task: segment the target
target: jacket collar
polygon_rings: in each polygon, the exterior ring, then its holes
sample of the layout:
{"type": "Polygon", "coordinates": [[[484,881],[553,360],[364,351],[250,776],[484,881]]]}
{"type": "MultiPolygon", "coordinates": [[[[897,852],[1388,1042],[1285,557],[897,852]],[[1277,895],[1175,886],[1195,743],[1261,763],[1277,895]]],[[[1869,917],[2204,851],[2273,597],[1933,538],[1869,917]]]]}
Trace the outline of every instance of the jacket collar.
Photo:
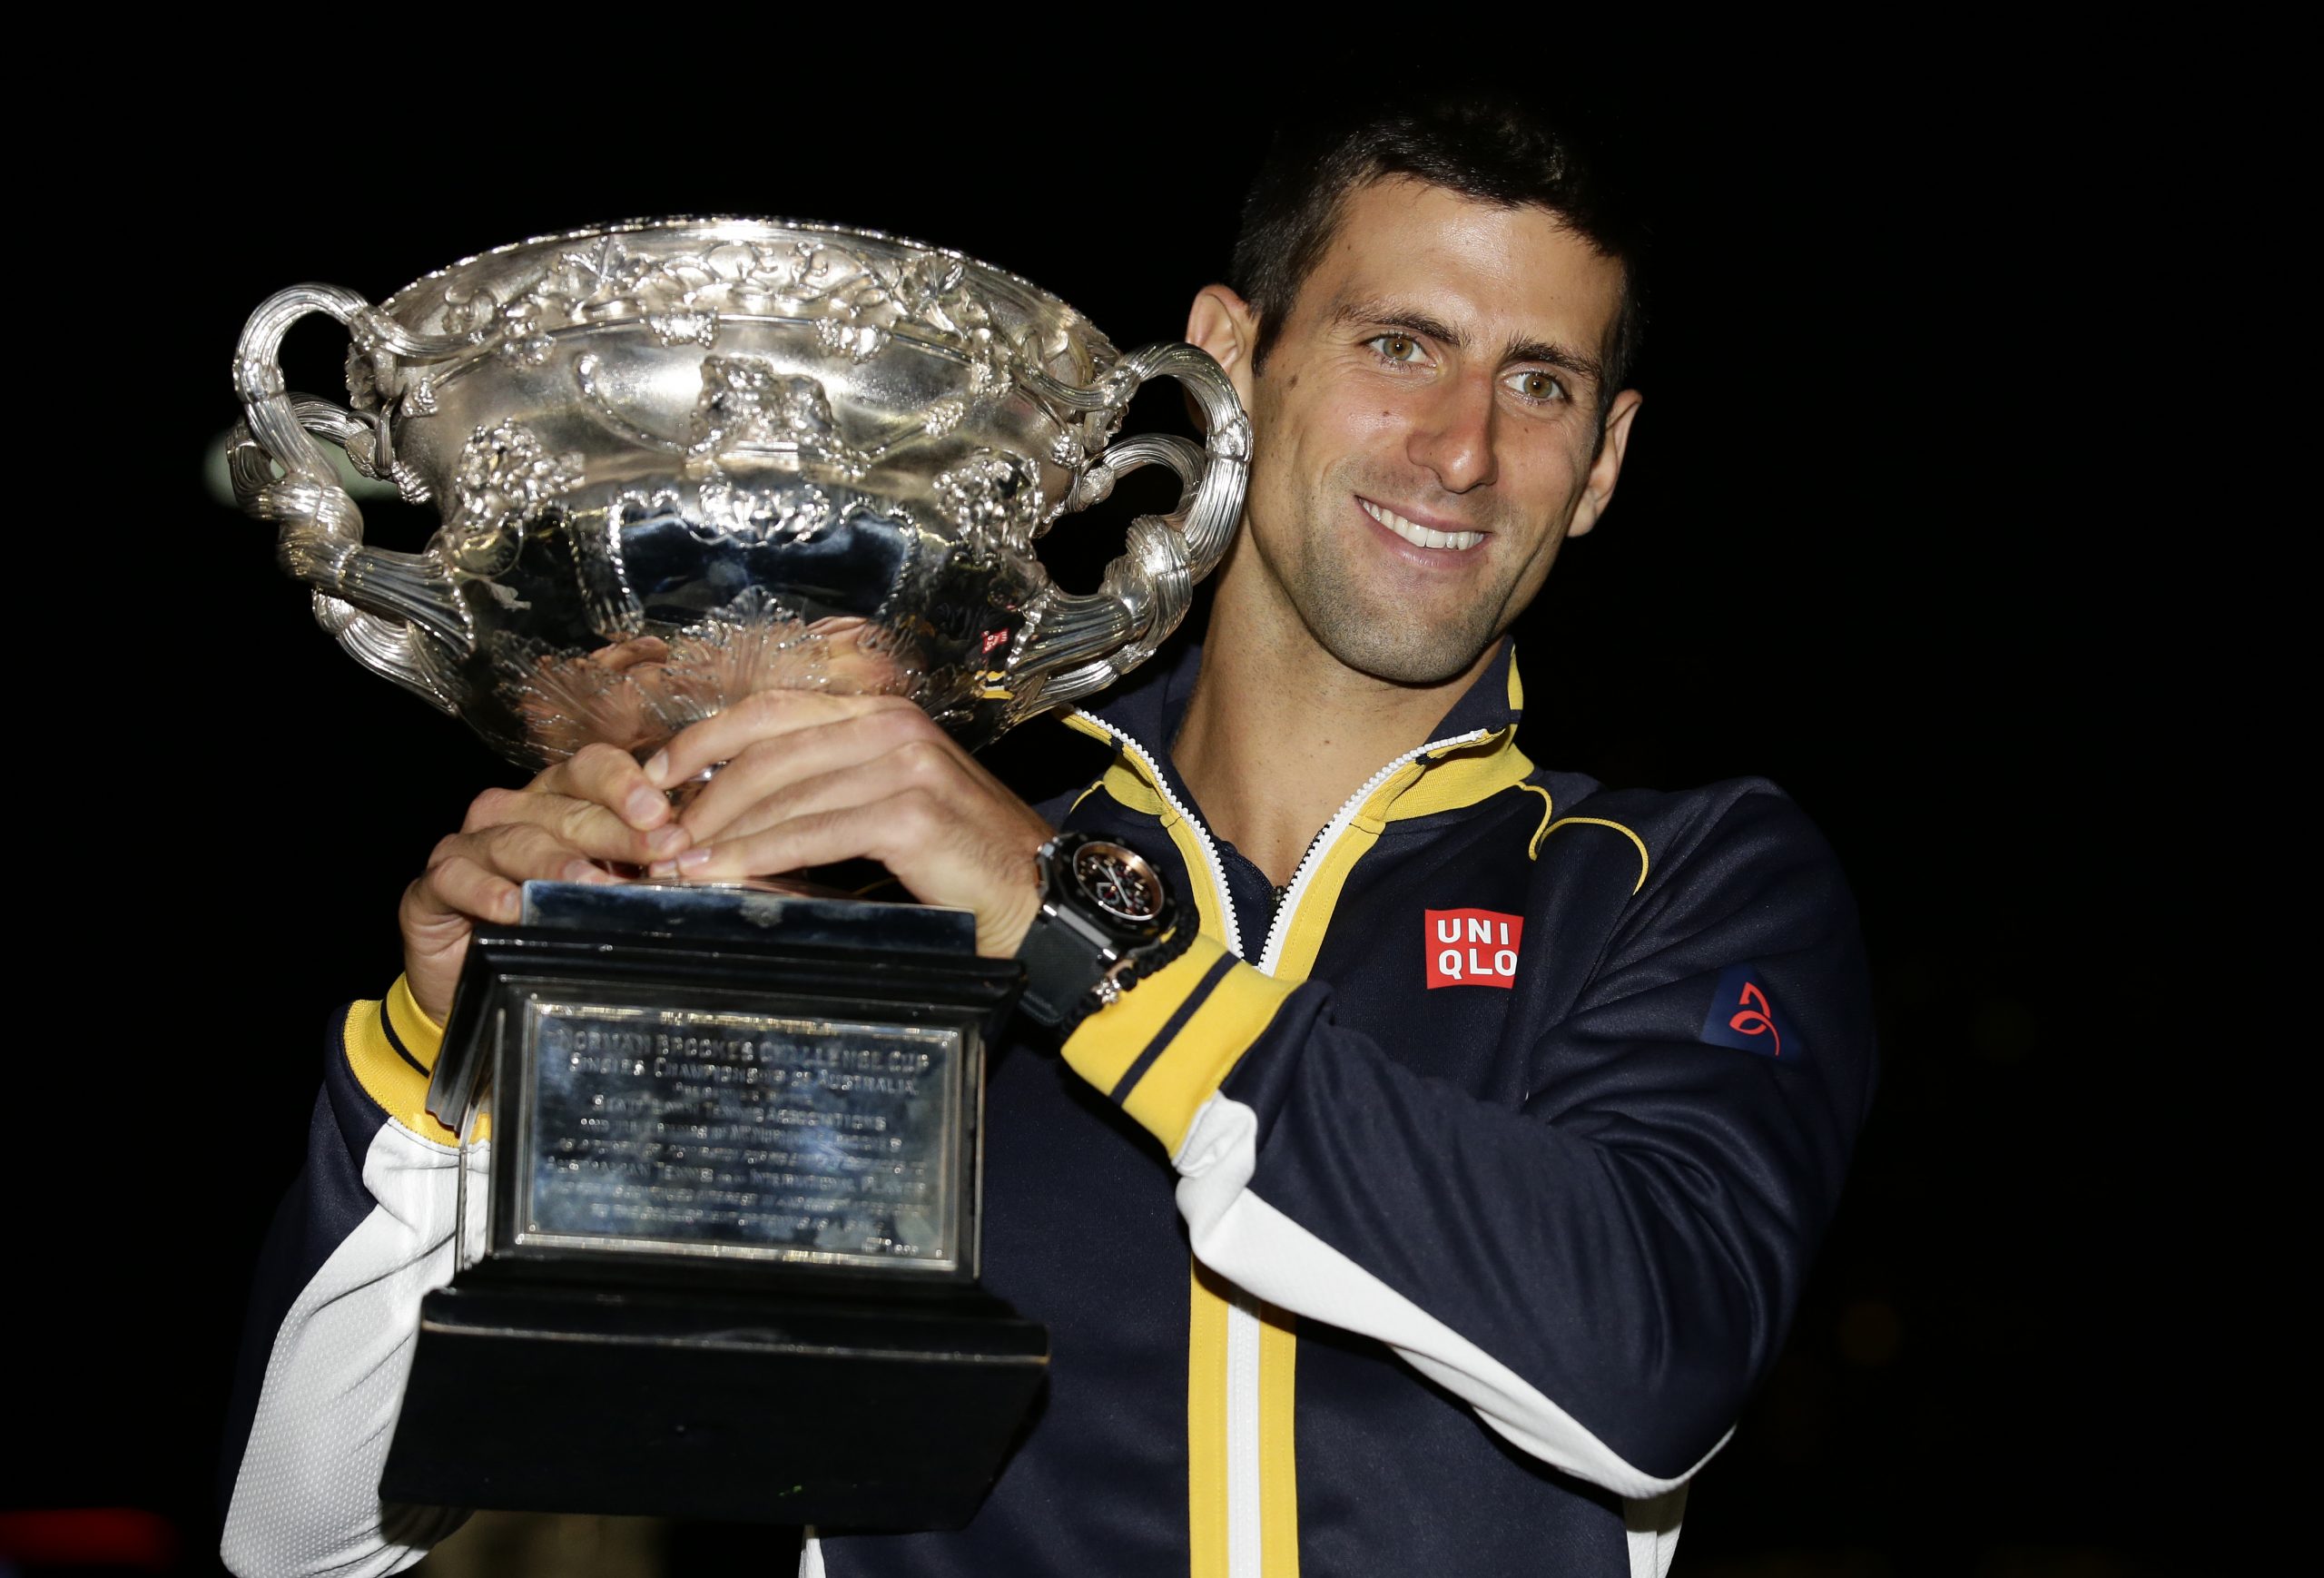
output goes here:
{"type": "MultiPolygon", "coordinates": [[[[1514,744],[1522,708],[1522,688],[1511,637],[1502,637],[1494,656],[1426,738],[1432,743],[1470,735],[1482,735],[1459,745],[1427,751],[1413,767],[1383,786],[1381,799],[1396,802],[1425,773],[1440,780],[1408,806],[1379,807],[1382,817],[1418,814],[1470,804],[1526,778],[1533,766],[1514,744]]],[[[1200,669],[1202,647],[1189,643],[1178,658],[1159,672],[1142,675],[1105,699],[1102,705],[1068,716],[1067,723],[1081,732],[1112,738],[1115,731],[1138,745],[1163,775],[1162,786],[1189,808],[1196,804],[1170,757],[1170,746],[1182,722],[1200,669]]]]}

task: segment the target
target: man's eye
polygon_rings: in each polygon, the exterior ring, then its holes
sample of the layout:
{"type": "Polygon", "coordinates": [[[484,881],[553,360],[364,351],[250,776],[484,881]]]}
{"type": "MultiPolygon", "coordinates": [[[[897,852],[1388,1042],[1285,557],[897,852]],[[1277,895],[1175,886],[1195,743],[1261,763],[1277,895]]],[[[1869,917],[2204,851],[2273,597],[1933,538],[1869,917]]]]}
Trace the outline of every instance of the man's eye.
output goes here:
{"type": "Polygon", "coordinates": [[[1387,360],[1399,363],[1412,363],[1423,360],[1423,352],[1418,341],[1411,334],[1391,333],[1374,338],[1368,344],[1387,360]]]}
{"type": "Polygon", "coordinates": [[[1538,370],[1530,370],[1513,374],[1509,381],[1513,390],[1528,400],[1544,403],[1561,399],[1566,395],[1563,388],[1552,375],[1538,370]]]}

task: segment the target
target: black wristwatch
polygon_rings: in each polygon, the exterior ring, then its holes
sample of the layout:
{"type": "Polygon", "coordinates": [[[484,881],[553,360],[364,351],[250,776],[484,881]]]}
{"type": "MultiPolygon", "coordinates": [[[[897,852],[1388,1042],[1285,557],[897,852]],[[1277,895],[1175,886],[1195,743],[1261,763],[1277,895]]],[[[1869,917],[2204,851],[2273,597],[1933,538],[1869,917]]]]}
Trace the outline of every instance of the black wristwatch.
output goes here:
{"type": "Polygon", "coordinates": [[[1124,845],[1080,833],[1063,833],[1045,843],[1037,853],[1042,903],[1017,954],[1028,975],[1019,1009],[1036,1022],[1067,1035],[1090,1012],[1117,1000],[1137,980],[1178,956],[1191,942],[1196,928],[1186,922],[1167,882],[1147,861],[1124,845]]]}

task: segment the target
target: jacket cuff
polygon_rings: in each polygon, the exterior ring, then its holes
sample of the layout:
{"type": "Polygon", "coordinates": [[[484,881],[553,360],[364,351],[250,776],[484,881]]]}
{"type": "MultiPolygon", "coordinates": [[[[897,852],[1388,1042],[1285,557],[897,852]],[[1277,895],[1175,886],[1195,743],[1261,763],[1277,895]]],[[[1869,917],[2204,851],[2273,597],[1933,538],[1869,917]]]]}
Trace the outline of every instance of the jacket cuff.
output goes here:
{"type": "Polygon", "coordinates": [[[1175,1158],[1195,1116],[1271,1023],[1293,989],[1241,962],[1213,937],[1202,936],[1177,959],[1084,1020],[1061,1049],[1067,1063],[1161,1140],[1175,1158]]]}
{"type": "Polygon", "coordinates": [[[426,1094],[442,1039],[442,1029],[419,1008],[405,979],[399,976],[383,1001],[358,1001],[350,1010],[342,1036],[349,1064],[359,1085],[394,1120],[423,1138],[446,1145],[458,1144],[458,1136],[426,1111],[426,1094]]]}
{"type": "Polygon", "coordinates": [[[417,1002],[405,976],[399,975],[384,999],[389,1029],[412,1060],[432,1075],[443,1036],[443,1027],[428,1016],[417,1002]]]}

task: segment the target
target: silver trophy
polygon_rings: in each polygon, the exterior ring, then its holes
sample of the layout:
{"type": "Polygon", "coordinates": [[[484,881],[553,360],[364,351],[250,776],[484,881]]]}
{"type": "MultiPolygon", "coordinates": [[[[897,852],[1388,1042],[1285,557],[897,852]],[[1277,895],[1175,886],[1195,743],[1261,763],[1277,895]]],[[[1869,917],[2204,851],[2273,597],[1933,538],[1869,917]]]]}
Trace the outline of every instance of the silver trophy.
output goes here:
{"type": "Polygon", "coordinates": [[[1168,636],[1232,538],[1245,482],[1250,430],[1229,382],[1206,354],[1177,343],[1122,354],[1074,310],[1022,279],[953,253],[868,232],[753,220],[675,220],[581,232],[502,247],[428,275],[377,306],[342,287],[307,284],[279,292],[253,313],[236,352],[235,382],[247,416],[231,441],[230,468],[242,508],[278,526],[281,567],[312,589],[317,618],[357,660],[460,717],[512,759],[536,764],[597,739],[640,747],[759,689],[795,686],[907,694],[972,746],[1026,717],[1105,687],[1168,636]],[[1033,546],[1061,518],[1107,496],[1122,473],[1150,463],[1171,467],[1183,484],[1176,511],[1137,519],[1097,593],[1072,596],[1049,583],[1033,546]],[[361,516],[318,441],[341,446],[357,470],[440,508],[442,528],[416,556],[366,546],[361,516]],[[319,311],[349,328],[348,405],[286,391],[276,356],[290,324],[319,311]],[[1206,445],[1159,434],[1114,440],[1128,400],[1157,375],[1183,381],[1204,413],[1206,445]]]}
{"type": "MultiPolygon", "coordinates": [[[[1228,380],[1203,351],[1167,343],[1123,355],[1072,309],[1024,280],[951,252],[869,232],[749,218],[644,222],[524,242],[454,263],[379,303],[318,283],[281,291],[253,313],[237,348],[230,469],[241,508],[277,527],[280,565],[310,589],[317,621],[359,662],[460,718],[506,756],[536,766],[601,741],[639,753],[757,691],[792,687],[906,695],[968,745],[1111,684],[1166,639],[1231,539],[1245,489],[1250,429],[1228,380]],[[1176,509],[1137,518],[1097,592],[1075,596],[1050,584],[1034,545],[1137,467],[1162,464],[1180,480],[1176,509]],[[441,526],[419,554],[373,547],[322,442],[365,475],[440,510],[441,526]],[[286,390],[277,353],[293,322],[320,311],[348,328],[347,404],[286,390]],[[1181,381],[1203,417],[1206,440],[1116,435],[1131,396],[1155,376],[1181,381]]],[[[397,1500],[913,1528],[963,1522],[990,1482],[1046,1360],[1042,1333],[977,1290],[979,1130],[983,1050],[1014,995],[1015,966],[975,958],[973,918],[954,911],[743,890],[528,883],[517,927],[478,926],[429,1089],[428,1110],[462,1137],[459,1275],[429,1298],[383,1493],[397,1500]]]]}

